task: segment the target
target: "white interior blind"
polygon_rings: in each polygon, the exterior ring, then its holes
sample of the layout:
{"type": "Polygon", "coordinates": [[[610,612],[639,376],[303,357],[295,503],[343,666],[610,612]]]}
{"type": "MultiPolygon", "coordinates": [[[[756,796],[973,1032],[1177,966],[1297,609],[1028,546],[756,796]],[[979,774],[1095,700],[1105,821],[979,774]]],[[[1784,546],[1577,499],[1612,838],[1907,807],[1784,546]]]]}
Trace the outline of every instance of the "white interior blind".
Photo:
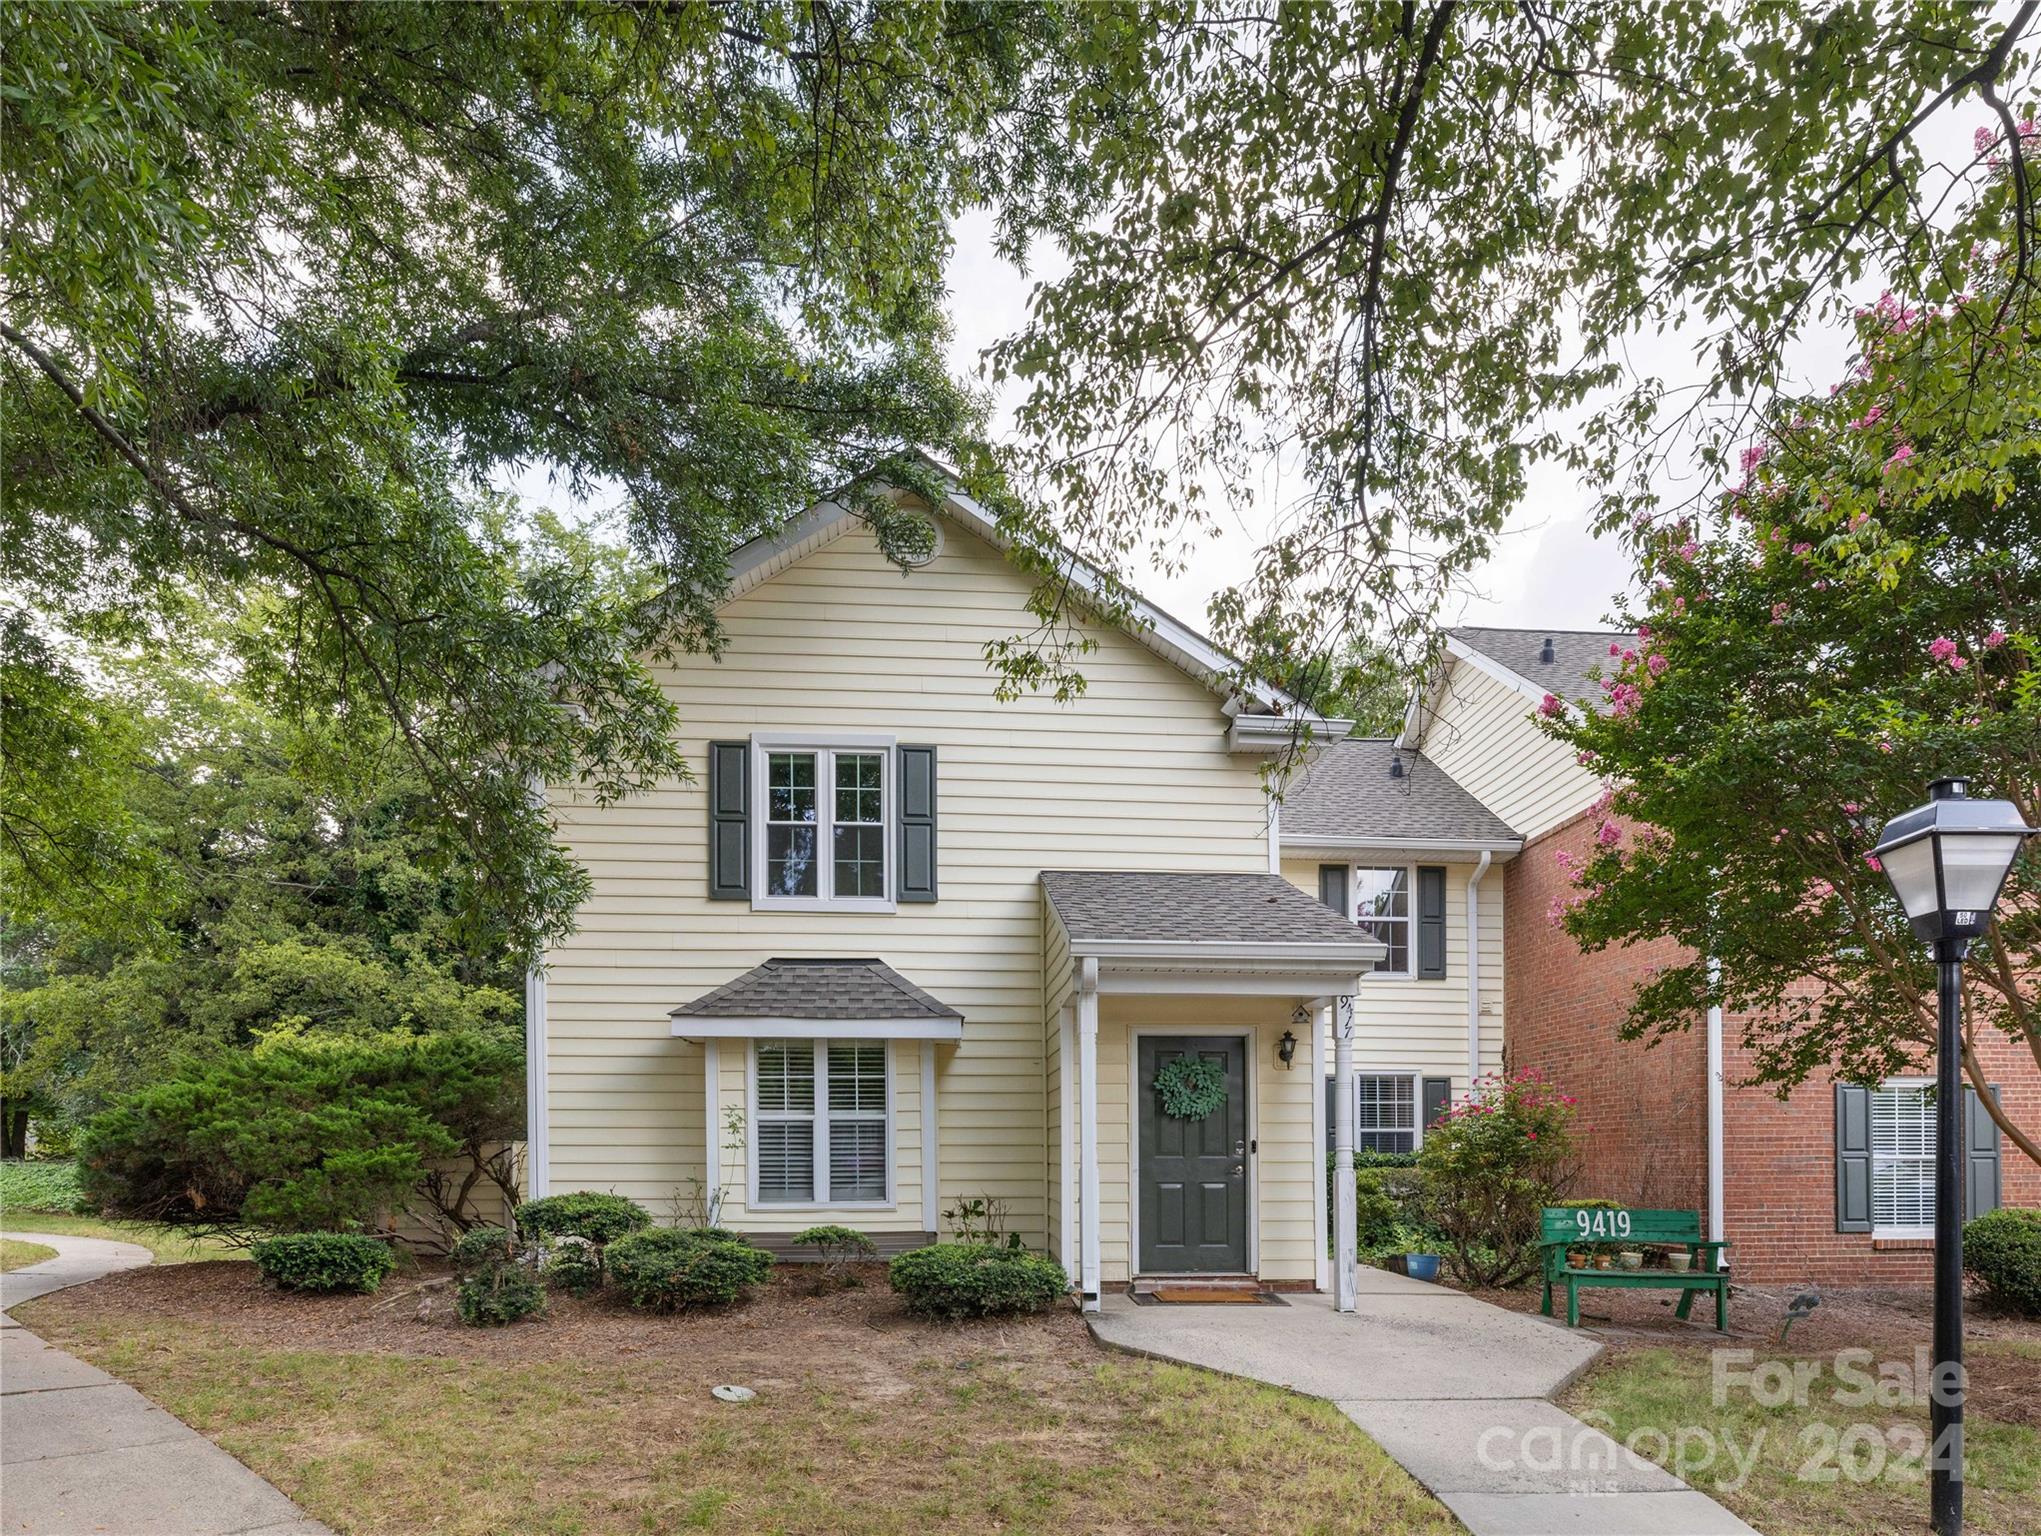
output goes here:
{"type": "Polygon", "coordinates": [[[1363,1075],[1355,1078],[1357,1102],[1355,1146],[1359,1149],[1386,1152],[1409,1152],[1415,1148],[1416,1107],[1414,1078],[1404,1075],[1363,1075]]]}
{"type": "Polygon", "coordinates": [[[1872,1220],[1874,1230],[1931,1231],[1934,1223],[1934,1101],[1926,1085],[1892,1085],[1873,1089],[1871,1096],[1872,1184],[1872,1220]]]}
{"type": "Polygon", "coordinates": [[[890,1124],[888,1049],[884,1041],[841,1041],[822,1046],[806,1041],[760,1041],[755,1044],[757,1200],[761,1203],[839,1204],[884,1202],[889,1196],[890,1124]]]}

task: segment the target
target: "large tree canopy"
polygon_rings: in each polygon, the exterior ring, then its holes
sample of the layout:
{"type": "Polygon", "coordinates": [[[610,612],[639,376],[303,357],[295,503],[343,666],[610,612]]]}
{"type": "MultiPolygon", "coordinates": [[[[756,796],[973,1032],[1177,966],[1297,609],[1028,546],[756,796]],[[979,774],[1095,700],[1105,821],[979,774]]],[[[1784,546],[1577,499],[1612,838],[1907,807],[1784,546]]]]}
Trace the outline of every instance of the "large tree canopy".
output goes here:
{"type": "Polygon", "coordinates": [[[110,804],[122,754],[97,747],[90,683],[71,660],[77,641],[174,647],[208,608],[252,611],[231,661],[272,703],[378,737],[392,726],[442,810],[440,861],[479,865],[523,946],[563,920],[580,888],[529,802],[531,780],[577,781],[616,797],[678,771],[670,711],[638,661],[646,648],[710,644],[729,551],[831,489],[877,476],[916,484],[921,447],[968,465],[980,407],[945,374],[941,280],[950,213],[1028,155],[1006,132],[1030,89],[1044,11],[990,6],[810,5],[778,0],[671,6],[223,3],[8,6],[0,17],[0,202],[9,228],[0,280],[0,381],[8,400],[0,574],[16,610],[3,633],[9,791],[0,807],[0,877],[24,899],[112,911],[144,892],[146,852],[74,808],[110,804]],[[505,522],[488,492],[530,466],[547,466],[577,489],[622,490],[610,534],[636,557],[627,571],[594,544],[505,522]]]}
{"type": "Polygon", "coordinates": [[[1794,339],[1844,313],[1859,279],[1877,272],[1914,304],[1946,301],[1976,240],[2015,251],[2008,311],[2031,314],[2037,268],[2032,150],[2013,135],[2017,102],[2033,85],[2034,0],[1990,8],[1967,1],[1652,0],[1600,6],[1524,0],[1269,5],[1256,0],[1164,0],[1135,8],[1083,10],[1070,139],[1093,175],[1044,227],[1069,247],[1070,273],[1039,288],[1027,328],[993,351],[994,371],[1019,381],[1025,464],[1087,553],[1124,569],[1216,534],[1281,464],[1275,530],[1215,609],[1221,636],[1249,654],[1258,635],[1307,633],[1335,652],[1357,631],[1422,649],[1437,600],[1483,559],[1539,460],[1567,465],[1604,491],[1603,521],[1626,528],[1670,454],[1717,466],[1777,385],[1794,339]],[[1626,341],[1678,326],[1696,355],[1702,385],[1630,374],[1626,341]],[[1960,112],[1962,152],[1943,158],[1927,145],[1960,112]],[[1988,124],[1998,147],[1970,150],[1969,123],[1988,124]]]}
{"type": "MultiPolygon", "coordinates": [[[[1785,405],[1743,453],[1746,474],[1708,519],[1654,530],[1647,540],[1637,644],[1609,657],[1602,707],[1574,713],[1548,701],[1549,729],[1587,755],[1613,784],[1590,859],[1568,862],[1577,889],[1552,914],[1589,947],[1670,936],[1690,950],[1636,993],[1627,1028],[1642,1037],[1686,1029],[1711,1002],[1744,1014],[1760,1081],[1792,1085],[1833,1064],[1860,1081],[1912,1069],[1935,1039],[1936,991],[1928,949],[1912,938],[1871,849],[1885,820],[1921,801],[1928,780],[1968,775],[1976,793],[2010,797],[2030,825],[2041,823],[2041,340],[2010,321],[2001,300],[2019,253],[1985,250],[1970,268],[1969,291],[1943,307],[1917,311],[1889,296],[1858,317],[1859,363],[1834,392],[1785,405]]],[[[2041,1062],[2041,847],[2028,846],[2015,865],[1994,923],[1967,965],[1965,1069],[1980,1089],[1989,1079],[1976,1042],[2001,1033],[2041,1062]]],[[[2041,1162],[2041,1126],[1992,1107],[2026,1155],[2041,1162]]]]}

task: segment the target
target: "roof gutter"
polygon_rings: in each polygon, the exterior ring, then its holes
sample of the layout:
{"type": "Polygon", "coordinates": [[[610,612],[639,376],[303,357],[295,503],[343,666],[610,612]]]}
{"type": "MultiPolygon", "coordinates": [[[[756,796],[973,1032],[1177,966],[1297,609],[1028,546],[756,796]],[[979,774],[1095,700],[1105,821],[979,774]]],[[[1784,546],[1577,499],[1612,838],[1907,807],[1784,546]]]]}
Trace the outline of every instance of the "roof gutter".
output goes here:
{"type": "Polygon", "coordinates": [[[1084,939],[1072,936],[1069,947],[1074,958],[1164,962],[1225,962],[1236,968],[1243,964],[1265,968],[1292,966],[1334,966],[1369,967],[1386,953],[1386,945],[1366,939],[1316,942],[1267,943],[1247,941],[1184,941],[1084,939]]]}
{"type": "Polygon", "coordinates": [[[1308,857],[1321,853],[1376,852],[1463,854],[1498,857],[1506,861],[1522,851],[1524,843],[1520,837],[1459,839],[1438,838],[1350,837],[1295,835],[1286,832],[1283,841],[1284,854],[1308,857]]]}

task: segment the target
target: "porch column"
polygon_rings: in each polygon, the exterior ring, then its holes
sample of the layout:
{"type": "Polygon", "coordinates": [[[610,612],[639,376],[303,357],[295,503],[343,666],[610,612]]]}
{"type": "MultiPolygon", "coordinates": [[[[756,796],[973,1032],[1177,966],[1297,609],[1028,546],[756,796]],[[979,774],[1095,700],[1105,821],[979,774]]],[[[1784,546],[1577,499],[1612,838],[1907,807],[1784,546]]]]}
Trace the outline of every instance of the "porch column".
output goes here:
{"type": "Polygon", "coordinates": [[[1098,1158],[1098,960],[1088,957],[1080,962],[1077,1013],[1079,1096],[1080,1222],[1080,1289],[1082,1310],[1093,1313],[1100,1309],[1100,1174],[1098,1158]]]}
{"type": "Polygon", "coordinates": [[[1335,999],[1333,1016],[1335,1057],[1334,1134],[1334,1291],[1336,1311],[1346,1313],[1356,1312],[1358,1283],[1356,1190],[1352,1168],[1355,1134],[1353,1043],[1358,986],[1355,994],[1335,999]]]}
{"type": "Polygon", "coordinates": [[[1067,1002],[1058,1011],[1059,1141],[1058,1218],[1058,1249],[1067,1277],[1073,1286],[1081,1281],[1079,1253],[1080,1244],[1078,1220],[1079,1198],[1078,1122],[1075,1005],[1067,1002]]]}
{"type": "Polygon", "coordinates": [[[720,1161],[720,1133],[719,1096],[720,1061],[718,1040],[710,1038],[702,1042],[704,1070],[704,1128],[705,1148],[704,1171],[706,1218],[711,1225],[720,1225],[722,1180],[720,1161]]]}
{"type": "MultiPolygon", "coordinates": [[[[1328,1155],[1329,1143],[1325,1087],[1327,1082],[1326,1037],[1332,1026],[1333,999],[1321,997],[1310,1000],[1310,1067],[1312,1079],[1311,1145],[1317,1155],[1328,1155]]],[[[1322,1294],[1332,1291],[1332,1266],[1330,1254],[1328,1180],[1314,1180],[1313,1211],[1313,1245],[1316,1289],[1322,1294]]]]}
{"type": "Polygon", "coordinates": [[[939,1115],[937,1097],[937,1042],[925,1039],[922,1043],[921,1072],[921,1170],[923,1227],[932,1235],[938,1231],[939,1195],[939,1115]]]}

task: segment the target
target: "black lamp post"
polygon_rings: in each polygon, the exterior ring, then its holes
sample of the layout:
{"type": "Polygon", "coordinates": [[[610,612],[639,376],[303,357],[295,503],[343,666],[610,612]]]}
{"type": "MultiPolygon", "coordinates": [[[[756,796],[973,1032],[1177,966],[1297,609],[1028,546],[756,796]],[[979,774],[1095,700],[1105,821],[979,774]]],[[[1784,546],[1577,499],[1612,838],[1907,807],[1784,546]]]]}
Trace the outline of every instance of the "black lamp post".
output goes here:
{"type": "Polygon", "coordinates": [[[1943,779],[1930,784],[1928,803],[1888,821],[1875,851],[1917,937],[1932,944],[1938,972],[1937,1104],[1934,1369],[1930,1397],[1932,1526],[1939,1536],[1961,1536],[1963,1467],[1962,1248],[1964,1134],[1961,1089],[1961,977],[1969,942],[1986,930],[2004,882],[2024,839],[2034,834],[2009,801],[1970,799],[1964,779],[1943,779]]]}

